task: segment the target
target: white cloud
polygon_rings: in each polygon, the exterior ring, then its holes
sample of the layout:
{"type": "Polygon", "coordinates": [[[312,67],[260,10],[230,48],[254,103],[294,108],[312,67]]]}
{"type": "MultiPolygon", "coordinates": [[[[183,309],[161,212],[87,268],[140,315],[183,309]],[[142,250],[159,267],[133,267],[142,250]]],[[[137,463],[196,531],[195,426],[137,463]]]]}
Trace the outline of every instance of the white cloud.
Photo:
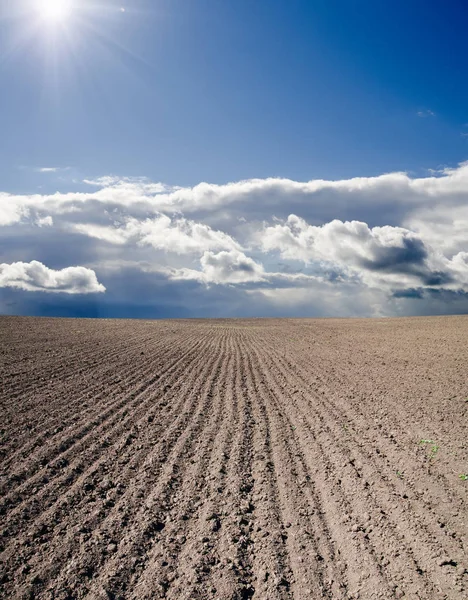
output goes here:
{"type": "Polygon", "coordinates": [[[235,284],[265,281],[264,277],[265,273],[262,265],[258,264],[254,260],[238,250],[232,250],[216,253],[206,250],[200,260],[202,271],[190,269],[174,269],[171,274],[171,279],[176,279],[197,280],[207,284],[211,283],[220,284],[235,284]]]}
{"type": "Polygon", "coordinates": [[[131,241],[140,245],[147,245],[159,250],[181,254],[201,253],[206,250],[239,249],[239,245],[232,237],[221,231],[214,230],[207,225],[182,218],[171,219],[168,215],[160,214],[157,218],[140,221],[134,218],[128,218],[124,224],[117,224],[113,226],[104,226],[89,224],[75,224],[71,225],[72,230],[114,244],[124,244],[131,241]]]}
{"type": "Polygon", "coordinates": [[[366,223],[356,221],[346,222],[335,220],[324,225],[318,226],[310,225],[303,219],[293,214],[283,223],[267,227],[257,236],[264,251],[278,250],[283,258],[293,260],[300,260],[306,263],[319,260],[332,262],[343,263],[354,266],[375,261],[380,250],[386,247],[403,248],[403,239],[412,237],[411,232],[395,227],[377,227],[371,230],[366,223]]]}
{"type": "Polygon", "coordinates": [[[274,215],[284,219],[292,212],[314,222],[324,223],[339,218],[346,220],[380,221],[380,225],[391,224],[388,219],[401,222],[416,210],[447,205],[467,205],[468,185],[468,161],[453,169],[446,169],[429,177],[413,178],[404,173],[398,172],[372,177],[359,177],[343,180],[314,180],[303,182],[277,178],[253,179],[220,185],[201,183],[193,187],[178,188],[142,179],[107,177],[86,181],[99,189],[89,192],[78,192],[26,195],[0,194],[0,211],[8,213],[8,219],[3,218],[0,223],[27,222],[30,214],[40,211],[54,216],[80,213],[84,217],[81,221],[94,222],[105,211],[118,211],[125,216],[139,219],[151,217],[163,213],[173,215],[178,213],[200,219],[214,227],[220,227],[228,223],[242,225],[239,219],[243,218],[249,221],[269,219],[274,215]]]}
{"type": "Polygon", "coordinates": [[[56,173],[56,172],[69,170],[69,167],[37,167],[39,168],[35,169],[37,172],[42,173],[56,173]]]}
{"type": "Polygon", "coordinates": [[[164,214],[156,219],[149,219],[141,223],[132,219],[127,225],[130,231],[139,236],[140,242],[158,249],[181,254],[197,253],[209,250],[234,250],[239,248],[239,244],[230,236],[223,232],[214,230],[207,225],[182,218],[173,220],[164,214]]]}
{"type": "Polygon", "coordinates": [[[105,287],[98,282],[95,271],[81,266],[69,267],[59,270],[50,269],[39,261],[34,260],[28,263],[18,262],[10,264],[0,263],[0,287],[9,287],[21,289],[27,291],[37,291],[72,294],[86,294],[106,291],[105,287]]]}
{"type": "Polygon", "coordinates": [[[164,273],[174,280],[194,280],[207,284],[213,283],[222,285],[241,284],[254,284],[254,286],[268,287],[272,289],[296,289],[300,288],[309,289],[311,285],[321,284],[330,280],[328,273],[320,276],[299,273],[269,272],[265,270],[263,265],[241,251],[231,250],[217,253],[206,251],[200,259],[201,271],[189,268],[172,268],[152,269],[145,265],[141,265],[142,270],[164,273]]]}
{"type": "Polygon", "coordinates": [[[109,187],[114,186],[127,180],[125,178],[121,178],[111,175],[107,175],[109,176],[104,176],[93,179],[84,179],[83,182],[88,185],[102,188],[103,187],[109,187]]]}
{"type": "Polygon", "coordinates": [[[435,116],[435,114],[432,110],[428,109],[422,109],[418,111],[417,112],[417,116],[423,118],[431,117],[435,116]]]}
{"type": "Polygon", "coordinates": [[[20,195],[0,193],[0,225],[4,225],[4,261],[13,263],[23,256],[24,248],[34,247],[34,256],[45,265],[59,251],[66,264],[87,264],[99,271],[104,263],[113,264],[112,276],[116,282],[121,264],[122,288],[128,284],[125,272],[179,286],[201,289],[207,294],[229,294],[227,287],[239,286],[238,295],[259,291],[255,297],[271,303],[285,302],[288,289],[306,311],[306,296],[320,300],[331,290],[339,313],[339,296],[350,311],[353,307],[346,299],[352,291],[358,297],[377,314],[383,298],[389,300],[385,310],[395,311],[410,299],[443,291],[462,297],[462,291],[467,290],[468,216],[468,162],[453,168],[440,169],[425,177],[412,177],[405,173],[389,173],[374,177],[358,177],[342,180],[314,180],[303,182],[280,178],[254,179],[218,185],[203,182],[193,187],[173,187],[143,178],[122,178],[111,176],[85,181],[89,186],[85,191],[49,194],[20,195]]]}
{"type": "Polygon", "coordinates": [[[8,194],[0,193],[0,226],[7,226],[21,221],[25,219],[29,216],[30,212],[25,203],[17,201],[17,197],[8,194]]]}
{"type": "Polygon", "coordinates": [[[37,218],[36,223],[39,227],[43,227],[45,226],[52,227],[53,225],[53,219],[49,214],[48,216],[42,217],[37,218]]]}
{"type": "Polygon", "coordinates": [[[115,195],[120,195],[120,192],[127,193],[130,195],[143,193],[149,196],[166,192],[171,190],[172,188],[162,183],[156,183],[152,182],[145,177],[120,177],[111,175],[90,179],[84,179],[82,183],[103,189],[108,188],[112,188],[117,194],[115,195]]]}
{"type": "Polygon", "coordinates": [[[70,225],[70,229],[75,232],[100,240],[113,244],[120,245],[126,244],[130,237],[126,228],[118,226],[113,227],[97,225],[90,223],[83,224],[81,223],[74,223],[70,225]]]}
{"type": "Polygon", "coordinates": [[[337,265],[338,267],[360,276],[364,283],[374,287],[395,289],[416,286],[450,289],[466,289],[465,273],[465,253],[458,254],[449,260],[426,243],[418,234],[405,228],[388,226],[371,228],[365,223],[356,221],[346,222],[336,220],[321,226],[310,225],[303,219],[291,214],[285,222],[267,227],[258,236],[259,243],[264,251],[278,251],[283,259],[299,260],[305,263],[320,261],[337,265]]]}

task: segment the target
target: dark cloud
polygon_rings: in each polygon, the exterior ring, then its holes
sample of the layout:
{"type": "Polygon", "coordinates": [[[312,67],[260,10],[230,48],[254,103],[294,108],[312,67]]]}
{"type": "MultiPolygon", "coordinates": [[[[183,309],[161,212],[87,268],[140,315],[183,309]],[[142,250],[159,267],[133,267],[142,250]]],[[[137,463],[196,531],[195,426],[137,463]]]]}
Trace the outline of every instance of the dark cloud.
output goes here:
{"type": "Polygon", "coordinates": [[[441,271],[431,271],[427,264],[429,254],[422,240],[410,237],[405,237],[401,239],[402,244],[401,247],[382,247],[378,249],[374,258],[370,260],[363,259],[361,262],[362,267],[371,271],[377,271],[396,274],[407,274],[419,277],[425,286],[440,286],[449,284],[454,282],[454,278],[451,274],[441,271]]]}
{"type": "Polygon", "coordinates": [[[424,290],[421,288],[407,288],[409,289],[398,290],[394,291],[392,295],[393,295],[394,298],[415,298],[422,299],[424,295],[424,290]]]}
{"type": "Polygon", "coordinates": [[[361,259],[360,263],[363,268],[373,271],[383,271],[397,273],[414,273],[416,267],[423,265],[428,255],[427,251],[422,240],[416,238],[406,237],[401,238],[401,246],[383,246],[376,248],[374,256],[370,259],[361,259]]]}

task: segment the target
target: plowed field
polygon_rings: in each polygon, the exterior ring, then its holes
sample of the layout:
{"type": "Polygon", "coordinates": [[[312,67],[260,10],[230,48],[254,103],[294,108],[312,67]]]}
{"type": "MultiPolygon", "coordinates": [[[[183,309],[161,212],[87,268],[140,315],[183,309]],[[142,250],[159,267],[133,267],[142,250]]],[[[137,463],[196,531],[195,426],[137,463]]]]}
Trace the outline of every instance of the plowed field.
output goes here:
{"type": "Polygon", "coordinates": [[[40,319],[4,317],[0,319],[1,349],[1,497],[0,504],[1,598],[18,599],[251,599],[468,599],[468,476],[468,317],[363,320],[242,320],[156,321],[40,319]]]}

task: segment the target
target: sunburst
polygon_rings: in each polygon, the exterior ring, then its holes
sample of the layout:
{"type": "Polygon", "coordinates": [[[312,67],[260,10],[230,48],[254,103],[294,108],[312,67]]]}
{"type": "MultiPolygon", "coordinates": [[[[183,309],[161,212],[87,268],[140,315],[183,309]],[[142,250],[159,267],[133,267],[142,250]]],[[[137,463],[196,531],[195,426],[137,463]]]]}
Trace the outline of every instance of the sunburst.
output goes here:
{"type": "Polygon", "coordinates": [[[64,22],[71,17],[73,9],[73,0],[36,0],[36,9],[42,19],[50,23],[64,22]]]}

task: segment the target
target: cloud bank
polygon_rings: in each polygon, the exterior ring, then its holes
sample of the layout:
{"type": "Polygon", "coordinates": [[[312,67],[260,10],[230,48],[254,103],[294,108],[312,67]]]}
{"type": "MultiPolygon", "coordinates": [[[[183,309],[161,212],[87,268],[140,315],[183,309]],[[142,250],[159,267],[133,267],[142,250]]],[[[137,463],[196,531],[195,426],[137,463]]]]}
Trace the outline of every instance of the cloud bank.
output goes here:
{"type": "Polygon", "coordinates": [[[124,302],[131,317],[133,305],[170,306],[176,298],[182,314],[196,316],[214,304],[216,316],[238,314],[303,314],[362,315],[443,313],[468,311],[468,162],[455,167],[430,172],[427,177],[412,177],[406,173],[389,173],[374,177],[300,182],[282,178],[254,179],[223,184],[200,183],[192,187],[176,187],[153,181],[109,176],[82,182],[81,191],[50,194],[17,195],[0,191],[0,238],[6,263],[2,265],[2,285],[24,290],[62,291],[71,294],[98,292],[108,288],[102,302],[124,302]],[[128,288],[129,276],[136,294],[128,288]],[[84,267],[67,267],[78,263],[84,267]]]}

